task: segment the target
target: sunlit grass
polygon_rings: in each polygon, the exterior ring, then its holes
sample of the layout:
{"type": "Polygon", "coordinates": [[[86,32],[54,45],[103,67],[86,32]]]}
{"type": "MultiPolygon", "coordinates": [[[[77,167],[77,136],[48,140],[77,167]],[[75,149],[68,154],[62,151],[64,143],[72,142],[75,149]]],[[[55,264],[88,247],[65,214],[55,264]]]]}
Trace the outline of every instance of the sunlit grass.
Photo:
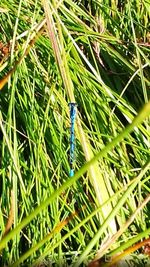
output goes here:
{"type": "MultiPolygon", "coordinates": [[[[1,30],[0,35],[0,130],[0,189],[0,203],[1,265],[12,266],[32,266],[42,262],[56,266],[86,266],[93,258],[98,259],[107,254],[114,257],[115,253],[119,253],[144,238],[148,238],[149,220],[149,205],[145,200],[149,192],[149,150],[150,144],[149,103],[145,106],[149,99],[149,41],[149,10],[150,6],[148,2],[127,1],[127,3],[114,1],[78,1],[20,1],[4,1],[0,7],[1,30]],[[74,178],[69,178],[69,143],[70,137],[69,102],[76,102],[78,106],[78,114],[75,127],[76,141],[76,170],[74,178]],[[132,214],[136,214],[135,219],[130,221],[132,214]],[[75,216],[69,217],[75,212],[75,216]]],[[[142,252],[138,249],[137,256],[142,252]]]]}

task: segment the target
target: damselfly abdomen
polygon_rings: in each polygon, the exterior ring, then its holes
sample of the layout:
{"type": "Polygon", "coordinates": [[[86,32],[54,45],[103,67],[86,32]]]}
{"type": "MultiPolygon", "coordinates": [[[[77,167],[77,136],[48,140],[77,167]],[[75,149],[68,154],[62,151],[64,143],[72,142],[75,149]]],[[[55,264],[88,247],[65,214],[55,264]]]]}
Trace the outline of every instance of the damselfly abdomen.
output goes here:
{"type": "Polygon", "coordinates": [[[75,155],[74,157],[75,153],[75,133],[74,129],[75,125],[75,121],[77,110],[77,104],[75,103],[69,103],[70,111],[70,118],[71,122],[70,133],[70,160],[69,158],[70,166],[70,174],[69,174],[71,178],[74,174],[74,161],[75,155]]]}

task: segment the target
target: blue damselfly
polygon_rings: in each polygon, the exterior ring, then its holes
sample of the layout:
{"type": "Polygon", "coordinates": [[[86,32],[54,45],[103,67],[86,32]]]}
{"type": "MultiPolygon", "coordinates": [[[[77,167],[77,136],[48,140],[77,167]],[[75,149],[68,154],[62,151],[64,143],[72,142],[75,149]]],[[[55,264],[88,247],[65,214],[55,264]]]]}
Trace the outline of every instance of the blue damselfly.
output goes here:
{"type": "Polygon", "coordinates": [[[75,146],[75,135],[74,131],[75,121],[77,110],[77,104],[75,103],[69,103],[70,111],[70,118],[71,122],[70,133],[70,160],[69,158],[70,166],[70,171],[69,175],[71,178],[74,174],[74,162],[75,146]]]}

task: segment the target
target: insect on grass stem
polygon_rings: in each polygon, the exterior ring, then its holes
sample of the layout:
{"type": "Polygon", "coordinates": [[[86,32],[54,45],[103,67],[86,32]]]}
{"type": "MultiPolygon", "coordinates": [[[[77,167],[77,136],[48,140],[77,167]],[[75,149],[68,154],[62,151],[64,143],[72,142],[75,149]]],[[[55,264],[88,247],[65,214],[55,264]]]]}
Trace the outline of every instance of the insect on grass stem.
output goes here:
{"type": "Polygon", "coordinates": [[[74,132],[75,122],[77,110],[77,105],[78,104],[70,102],[72,103],[69,103],[70,111],[70,118],[71,122],[70,133],[70,156],[69,160],[70,166],[70,171],[69,175],[70,177],[74,176],[74,161],[75,155],[74,157],[75,151],[75,134],[74,132]]]}

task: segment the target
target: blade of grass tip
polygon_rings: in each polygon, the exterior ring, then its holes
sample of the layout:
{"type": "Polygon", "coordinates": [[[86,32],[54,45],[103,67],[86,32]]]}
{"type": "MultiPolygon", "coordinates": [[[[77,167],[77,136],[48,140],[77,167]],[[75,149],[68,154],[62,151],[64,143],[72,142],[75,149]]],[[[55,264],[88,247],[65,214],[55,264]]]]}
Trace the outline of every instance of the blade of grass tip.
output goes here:
{"type": "MultiPolygon", "coordinates": [[[[51,6],[52,10],[51,12],[48,2],[45,0],[43,0],[43,4],[47,20],[47,22],[49,37],[51,41],[55,56],[56,60],[58,64],[61,75],[66,89],[70,98],[71,102],[75,103],[74,90],[73,84],[70,76],[67,59],[63,43],[63,38],[60,25],[60,21],[58,19],[57,23],[58,27],[58,32],[56,29],[54,21],[52,15],[52,11],[54,12],[53,13],[57,14],[55,10],[51,6]],[[60,52],[60,48],[61,46],[61,50],[60,52]]],[[[109,198],[109,196],[107,188],[100,170],[99,164],[96,161],[95,164],[89,168],[89,174],[90,178],[95,190],[97,197],[99,205],[100,205],[109,198]]],[[[85,134],[82,128],[81,122],[79,116],[77,116],[77,126],[79,139],[81,144],[87,161],[88,161],[94,156],[91,148],[89,140],[87,139],[85,134]]],[[[108,204],[107,207],[103,208],[103,213],[104,219],[111,212],[112,208],[111,204],[108,204]]],[[[114,233],[116,232],[116,222],[112,221],[110,225],[111,232],[114,233]]]]}
{"type": "MultiPolygon", "coordinates": [[[[136,127],[143,122],[143,121],[150,113],[150,101],[146,104],[145,104],[143,108],[139,113],[134,119],[132,123],[127,126],[118,136],[113,139],[111,143],[109,143],[88,162],[83,165],[78,172],[76,172],[74,176],[70,178],[61,186],[48,198],[35,208],[33,212],[30,213],[27,217],[22,220],[20,224],[3,238],[2,239],[0,243],[0,250],[5,247],[6,244],[24,227],[39,213],[49,205],[64,191],[71,186],[78,180],[80,176],[84,174],[90,167],[93,164],[99,159],[106,156],[109,151],[116,145],[122,141],[128,134],[134,130],[134,127],[136,127]]],[[[1,119],[0,121],[0,126],[1,124],[1,119]]]]}

